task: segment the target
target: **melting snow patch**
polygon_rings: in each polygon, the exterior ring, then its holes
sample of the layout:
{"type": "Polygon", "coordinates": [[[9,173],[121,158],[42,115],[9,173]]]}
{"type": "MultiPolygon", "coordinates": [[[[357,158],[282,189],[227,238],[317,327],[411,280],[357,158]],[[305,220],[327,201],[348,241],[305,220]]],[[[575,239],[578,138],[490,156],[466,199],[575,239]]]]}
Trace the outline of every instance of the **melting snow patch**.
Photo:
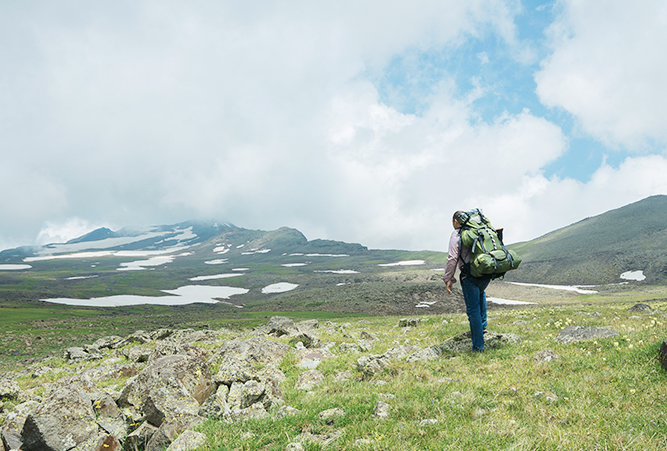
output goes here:
{"type": "Polygon", "coordinates": [[[92,275],[88,276],[76,276],[63,279],[65,280],[77,280],[95,278],[99,276],[97,275],[92,275]]]}
{"type": "Polygon", "coordinates": [[[257,250],[253,249],[251,251],[247,252],[243,252],[242,255],[248,255],[261,254],[265,254],[271,251],[271,249],[261,249],[257,250]]]}
{"type": "Polygon", "coordinates": [[[31,269],[32,267],[31,265],[23,264],[0,264],[0,271],[7,271],[22,270],[31,269]]]}
{"type": "Polygon", "coordinates": [[[289,283],[285,282],[273,284],[267,286],[262,289],[262,294],[276,293],[280,293],[289,291],[293,290],[298,287],[298,284],[289,283]]]}
{"type": "Polygon", "coordinates": [[[379,264],[378,266],[386,267],[395,266],[404,266],[421,265],[425,264],[425,260],[411,260],[407,261],[402,261],[394,263],[384,264],[379,264]]]}
{"type": "Polygon", "coordinates": [[[226,259],[218,259],[214,260],[206,261],[205,264],[214,265],[223,264],[227,263],[228,260],[226,259]]]}
{"type": "Polygon", "coordinates": [[[320,273],[324,273],[343,274],[356,274],[360,273],[358,271],[350,270],[316,270],[313,272],[320,273]]]}
{"type": "Polygon", "coordinates": [[[242,276],[245,274],[239,273],[229,273],[225,274],[220,274],[214,275],[200,276],[188,279],[191,281],[200,281],[211,280],[227,278],[242,276]]]}
{"type": "Polygon", "coordinates": [[[520,305],[535,304],[537,303],[531,302],[520,301],[503,299],[502,298],[486,297],[487,301],[490,302],[497,304],[506,305],[520,305]]]}
{"type": "Polygon", "coordinates": [[[585,290],[577,286],[548,285],[538,284],[525,283],[513,282],[508,282],[508,283],[521,286],[527,286],[547,288],[552,289],[569,291],[573,291],[579,294],[596,294],[599,292],[594,290],[585,290]]]}
{"type": "Polygon", "coordinates": [[[349,257],[349,255],[347,254],[319,254],[315,253],[313,254],[306,254],[307,257],[349,257]]]}
{"type": "Polygon", "coordinates": [[[627,271],[621,274],[620,277],[622,279],[627,280],[642,281],[646,279],[646,276],[644,275],[642,270],[637,270],[639,271],[627,271]]]}
{"type": "Polygon", "coordinates": [[[42,301],[60,304],[79,306],[108,307],[116,307],[134,305],[150,304],[155,305],[182,305],[196,303],[203,303],[214,304],[220,302],[215,299],[229,299],[229,296],[248,293],[248,289],[242,288],[219,286],[184,286],[174,290],[162,290],[162,291],[173,295],[169,296],[159,296],[155,297],[132,295],[123,295],[86,299],[70,299],[66,298],[50,299],[42,299],[42,301]]]}
{"type": "Polygon", "coordinates": [[[173,256],[156,256],[158,257],[153,257],[147,260],[136,261],[132,262],[121,263],[121,267],[116,270],[122,271],[145,270],[147,266],[157,266],[172,262],[174,258],[173,256]]]}
{"type": "Polygon", "coordinates": [[[436,303],[438,301],[426,302],[428,301],[423,301],[421,302],[414,307],[419,308],[428,308],[432,305],[436,303]]]}
{"type": "Polygon", "coordinates": [[[250,269],[248,268],[233,268],[232,271],[247,271],[250,269]]]}
{"type": "Polygon", "coordinates": [[[305,266],[309,263],[291,263],[289,264],[283,264],[280,266],[287,267],[298,267],[305,266]]]}

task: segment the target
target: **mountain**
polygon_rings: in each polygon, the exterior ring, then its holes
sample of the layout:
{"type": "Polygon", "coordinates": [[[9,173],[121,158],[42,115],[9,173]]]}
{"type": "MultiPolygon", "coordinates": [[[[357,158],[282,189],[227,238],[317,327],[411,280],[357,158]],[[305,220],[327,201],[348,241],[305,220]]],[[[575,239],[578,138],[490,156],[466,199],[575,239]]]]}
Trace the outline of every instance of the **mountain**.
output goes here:
{"type": "Polygon", "coordinates": [[[643,271],[647,283],[658,283],[667,279],[667,195],[657,195],[556,230],[534,240],[509,246],[522,256],[523,261],[519,270],[507,274],[507,280],[547,284],[604,284],[621,282],[620,275],[628,271],[643,271]]]}

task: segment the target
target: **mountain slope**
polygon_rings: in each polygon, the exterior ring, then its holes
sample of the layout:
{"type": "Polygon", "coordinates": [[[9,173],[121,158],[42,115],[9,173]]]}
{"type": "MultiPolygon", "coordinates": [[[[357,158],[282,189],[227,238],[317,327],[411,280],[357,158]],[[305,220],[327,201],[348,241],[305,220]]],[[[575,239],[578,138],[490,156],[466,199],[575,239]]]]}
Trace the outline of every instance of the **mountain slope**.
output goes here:
{"type": "Polygon", "coordinates": [[[523,259],[520,269],[508,275],[507,280],[536,283],[565,284],[599,284],[620,282],[620,273],[642,270],[648,282],[656,283],[667,279],[667,196],[659,195],[650,197],[632,204],[581,221],[528,242],[518,243],[509,247],[520,253],[523,259]]]}

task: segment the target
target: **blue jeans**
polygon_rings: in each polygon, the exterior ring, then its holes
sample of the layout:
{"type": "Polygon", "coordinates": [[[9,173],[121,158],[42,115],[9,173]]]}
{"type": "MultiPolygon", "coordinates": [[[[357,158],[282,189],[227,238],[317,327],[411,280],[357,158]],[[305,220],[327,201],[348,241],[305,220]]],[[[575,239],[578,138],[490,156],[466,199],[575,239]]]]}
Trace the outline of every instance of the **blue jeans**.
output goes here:
{"type": "Polygon", "coordinates": [[[466,306],[466,312],[469,320],[471,333],[473,351],[484,351],[484,338],[483,334],[487,324],[487,308],[485,291],[491,279],[482,279],[469,276],[461,279],[461,285],[466,306]]]}

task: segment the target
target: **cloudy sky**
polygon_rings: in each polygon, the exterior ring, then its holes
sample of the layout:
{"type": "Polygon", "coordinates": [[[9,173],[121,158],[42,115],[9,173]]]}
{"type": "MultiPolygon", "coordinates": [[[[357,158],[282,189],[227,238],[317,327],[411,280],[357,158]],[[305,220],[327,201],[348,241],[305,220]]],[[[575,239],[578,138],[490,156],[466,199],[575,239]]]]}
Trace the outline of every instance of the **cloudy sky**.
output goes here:
{"type": "Polygon", "coordinates": [[[103,2],[29,1],[0,2],[0,248],[64,241],[96,228],[171,224],[193,219],[219,219],[246,228],[268,230],[290,225],[309,237],[358,242],[373,248],[446,250],[454,210],[481,207],[497,226],[505,226],[507,242],[522,241],[655,194],[667,194],[667,1],[604,0],[523,1],[499,0],[350,1],[322,2],[118,0],[103,2]]]}

